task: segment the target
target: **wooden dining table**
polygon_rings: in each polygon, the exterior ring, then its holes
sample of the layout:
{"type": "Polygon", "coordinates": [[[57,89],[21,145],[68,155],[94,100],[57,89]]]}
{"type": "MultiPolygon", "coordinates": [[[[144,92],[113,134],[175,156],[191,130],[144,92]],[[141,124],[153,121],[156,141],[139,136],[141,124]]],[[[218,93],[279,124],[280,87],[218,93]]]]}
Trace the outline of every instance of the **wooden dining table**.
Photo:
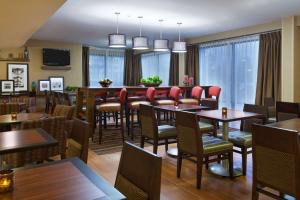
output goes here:
{"type": "Polygon", "coordinates": [[[13,125],[20,124],[25,121],[36,120],[46,117],[47,117],[47,114],[43,113],[17,113],[17,118],[13,120],[11,114],[1,115],[0,116],[0,125],[2,128],[5,127],[7,128],[3,129],[7,131],[11,130],[11,126],[13,125]]]}
{"type": "Polygon", "coordinates": [[[72,158],[39,165],[15,171],[15,180],[14,189],[12,192],[1,194],[1,199],[33,199],[37,200],[54,199],[91,200],[117,200],[126,199],[124,195],[123,195],[103,178],[91,170],[84,162],[77,158],[72,158]]]}
{"type": "Polygon", "coordinates": [[[298,131],[300,137],[300,118],[293,118],[295,119],[291,119],[277,122],[265,125],[268,126],[279,128],[293,130],[298,131]]]}
{"type": "MultiPolygon", "coordinates": [[[[246,119],[251,118],[264,118],[265,116],[261,114],[241,111],[228,109],[226,115],[223,115],[221,109],[217,110],[205,110],[197,112],[196,113],[197,116],[201,118],[213,120],[218,121],[222,123],[222,135],[224,140],[228,142],[229,130],[229,122],[237,121],[246,119]]],[[[229,177],[229,165],[228,160],[224,160],[219,164],[214,164],[210,165],[210,171],[215,174],[218,175],[225,177],[229,177]]],[[[241,169],[236,167],[234,167],[234,176],[238,176],[242,175],[241,169]]]]}
{"type": "Polygon", "coordinates": [[[9,153],[13,153],[22,151],[31,150],[37,148],[45,147],[54,146],[58,144],[57,140],[55,139],[45,131],[40,128],[36,128],[38,129],[28,129],[11,131],[3,132],[0,133],[0,155],[9,153]]]}

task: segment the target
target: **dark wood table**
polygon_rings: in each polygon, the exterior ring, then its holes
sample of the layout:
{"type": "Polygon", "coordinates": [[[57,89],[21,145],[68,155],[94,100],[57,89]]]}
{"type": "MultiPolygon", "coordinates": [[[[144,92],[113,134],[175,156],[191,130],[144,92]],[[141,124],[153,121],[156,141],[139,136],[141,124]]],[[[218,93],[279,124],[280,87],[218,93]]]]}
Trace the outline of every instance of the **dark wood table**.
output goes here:
{"type": "MultiPolygon", "coordinates": [[[[183,104],[179,104],[178,106],[170,105],[160,105],[152,107],[159,113],[157,113],[158,117],[157,116],[159,125],[160,123],[160,111],[166,112],[170,112],[173,113],[177,111],[196,111],[209,109],[209,107],[197,105],[183,104]]],[[[169,156],[176,157],[178,156],[178,148],[176,147],[172,147],[168,149],[167,153],[169,156]]],[[[171,122],[172,124],[172,119],[171,122]]]]}
{"type": "Polygon", "coordinates": [[[265,125],[268,126],[279,128],[285,129],[294,130],[299,132],[299,136],[300,134],[300,118],[297,118],[293,119],[277,122],[265,125]]]}
{"type": "Polygon", "coordinates": [[[53,146],[58,144],[57,140],[56,140],[45,131],[40,128],[36,128],[38,129],[29,129],[12,131],[2,132],[0,134],[0,155],[8,153],[13,153],[22,151],[29,150],[42,147],[46,147],[53,146]]]}
{"type": "MultiPolygon", "coordinates": [[[[219,110],[205,110],[195,113],[201,118],[202,118],[214,120],[222,122],[223,126],[222,127],[223,139],[227,141],[228,141],[229,129],[229,122],[241,120],[254,117],[258,118],[260,117],[264,118],[264,115],[256,113],[248,112],[233,110],[228,109],[227,111],[227,115],[226,116],[222,114],[222,110],[221,109],[219,110]]],[[[215,174],[222,176],[229,176],[229,167],[228,160],[223,160],[225,161],[221,161],[221,164],[211,165],[210,167],[210,171],[215,174]]],[[[234,167],[234,176],[239,176],[243,173],[241,173],[241,169],[239,168],[234,167]]]]}
{"type": "Polygon", "coordinates": [[[15,187],[14,191],[2,195],[2,199],[33,199],[37,200],[52,199],[93,200],[115,200],[126,199],[121,193],[112,186],[103,178],[94,172],[83,162],[77,158],[68,159],[52,162],[34,167],[21,170],[15,172],[15,187]]]}
{"type": "Polygon", "coordinates": [[[11,114],[1,115],[0,116],[0,125],[5,125],[18,124],[24,121],[35,120],[40,119],[44,117],[47,117],[47,114],[41,113],[17,113],[17,119],[13,120],[12,121],[11,114]]]}

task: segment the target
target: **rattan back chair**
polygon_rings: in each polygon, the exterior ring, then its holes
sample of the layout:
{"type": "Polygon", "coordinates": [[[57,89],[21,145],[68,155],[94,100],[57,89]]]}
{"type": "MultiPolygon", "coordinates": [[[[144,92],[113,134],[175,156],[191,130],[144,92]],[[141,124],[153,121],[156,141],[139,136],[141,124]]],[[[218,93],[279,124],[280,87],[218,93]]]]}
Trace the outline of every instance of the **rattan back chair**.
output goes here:
{"type": "Polygon", "coordinates": [[[124,195],[130,200],[137,200],[135,199],[144,200],[159,200],[160,198],[161,178],[162,158],[154,154],[148,152],[130,143],[125,142],[123,147],[116,179],[115,183],[115,187],[124,195]]]}
{"type": "Polygon", "coordinates": [[[177,111],[176,114],[177,143],[178,150],[177,167],[177,177],[180,178],[182,162],[183,158],[191,157],[196,157],[196,161],[197,179],[196,186],[199,190],[201,188],[202,170],[202,165],[205,164],[208,168],[208,163],[213,162],[219,161],[222,159],[229,159],[229,172],[231,179],[233,176],[233,164],[232,160],[233,151],[233,147],[232,143],[223,140],[213,136],[206,135],[202,137],[201,129],[201,125],[199,128],[197,116],[194,113],[177,111]],[[209,159],[212,157],[214,159],[209,159]]]}
{"type": "Polygon", "coordinates": [[[299,118],[300,116],[300,107],[299,103],[287,102],[281,102],[277,101],[276,104],[276,120],[279,121],[287,120],[295,118],[299,118]]]}
{"type": "Polygon", "coordinates": [[[255,200],[259,198],[259,192],[277,199],[282,199],[284,193],[294,197],[299,200],[300,198],[300,154],[299,133],[295,131],[254,124],[253,127],[253,176],[252,199],[255,200]],[[282,195],[278,196],[263,188],[268,187],[277,190],[282,195]]]}

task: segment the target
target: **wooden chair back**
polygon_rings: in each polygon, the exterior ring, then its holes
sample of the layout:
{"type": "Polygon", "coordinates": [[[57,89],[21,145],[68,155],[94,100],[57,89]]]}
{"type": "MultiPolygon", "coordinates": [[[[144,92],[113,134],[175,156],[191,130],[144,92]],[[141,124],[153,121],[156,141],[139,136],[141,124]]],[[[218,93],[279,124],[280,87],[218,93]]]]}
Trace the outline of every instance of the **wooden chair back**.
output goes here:
{"type": "Polygon", "coordinates": [[[154,110],[152,106],[148,105],[141,104],[140,107],[140,111],[141,129],[141,135],[152,139],[157,140],[158,138],[158,133],[157,120],[155,115],[154,110]]]}
{"type": "Polygon", "coordinates": [[[161,178],[162,158],[130,143],[124,142],[123,148],[121,156],[118,170],[115,184],[115,188],[116,188],[129,199],[154,200],[159,200],[160,198],[161,178]]]}
{"type": "Polygon", "coordinates": [[[279,191],[284,194],[288,194],[295,197],[300,200],[300,156],[299,133],[295,131],[282,129],[260,125],[254,124],[253,127],[253,185],[255,187],[259,185],[272,188],[279,191]]]}
{"type": "Polygon", "coordinates": [[[299,118],[300,116],[300,107],[299,103],[287,102],[281,102],[277,101],[276,104],[276,119],[277,121],[281,121],[295,118],[299,118]]]}
{"type": "Polygon", "coordinates": [[[89,136],[90,133],[89,124],[88,122],[81,120],[77,118],[73,118],[72,123],[72,129],[68,137],[74,140],[81,145],[81,152],[79,156],[80,159],[87,163],[88,155],[89,136]]]}
{"type": "Polygon", "coordinates": [[[256,123],[261,124],[265,124],[267,120],[268,112],[267,108],[265,106],[250,104],[244,104],[243,112],[248,112],[257,113],[262,115],[263,116],[258,118],[254,117],[249,119],[245,119],[241,121],[241,129],[242,131],[251,132],[252,130],[252,124],[256,123]]]}
{"type": "Polygon", "coordinates": [[[195,156],[198,155],[202,155],[203,151],[202,137],[201,135],[197,117],[195,114],[189,112],[185,112],[179,111],[177,112],[176,113],[176,120],[177,140],[177,144],[179,151],[187,153],[195,156]]]}

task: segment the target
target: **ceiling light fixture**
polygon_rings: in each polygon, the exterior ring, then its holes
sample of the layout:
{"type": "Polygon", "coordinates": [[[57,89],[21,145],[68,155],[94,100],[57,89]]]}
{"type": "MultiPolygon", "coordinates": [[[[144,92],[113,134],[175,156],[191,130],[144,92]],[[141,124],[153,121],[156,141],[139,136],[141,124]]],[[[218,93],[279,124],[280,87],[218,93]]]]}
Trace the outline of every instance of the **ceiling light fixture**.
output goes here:
{"type": "Polygon", "coordinates": [[[187,49],[186,51],[186,42],[182,42],[181,40],[181,36],[180,27],[182,24],[181,22],[176,23],[178,24],[178,27],[179,39],[178,41],[174,41],[173,44],[173,48],[172,52],[177,53],[186,53],[187,49]]]}
{"type": "Polygon", "coordinates": [[[141,16],[137,17],[139,18],[140,28],[139,32],[139,36],[133,37],[132,40],[133,44],[133,48],[131,49],[138,50],[144,50],[149,49],[148,40],[148,38],[144,36],[142,36],[142,26],[141,21],[143,17],[141,16]]]}
{"type": "Polygon", "coordinates": [[[126,46],[126,38],[125,34],[119,34],[119,16],[120,14],[121,13],[117,12],[115,14],[117,17],[117,33],[109,34],[108,37],[109,43],[109,47],[114,48],[125,48],[126,46]]]}
{"type": "Polygon", "coordinates": [[[160,39],[156,40],[154,40],[154,51],[169,51],[169,40],[165,39],[162,39],[162,25],[163,19],[161,19],[159,20],[160,24],[160,39]]]}

